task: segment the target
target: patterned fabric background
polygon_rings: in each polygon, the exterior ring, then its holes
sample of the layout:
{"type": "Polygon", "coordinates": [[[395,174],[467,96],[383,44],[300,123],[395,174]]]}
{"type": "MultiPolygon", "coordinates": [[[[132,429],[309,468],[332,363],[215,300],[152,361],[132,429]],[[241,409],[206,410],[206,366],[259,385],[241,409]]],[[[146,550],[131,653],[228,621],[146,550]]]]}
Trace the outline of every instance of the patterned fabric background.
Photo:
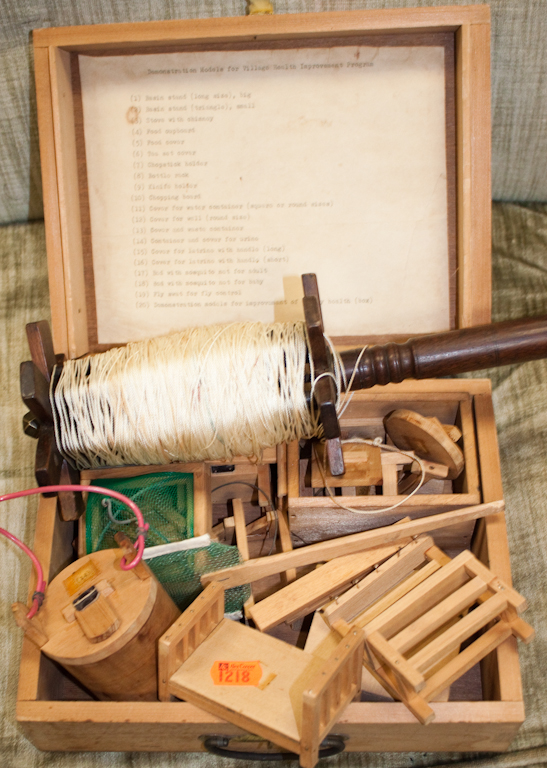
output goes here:
{"type": "MultiPolygon", "coordinates": [[[[245,13],[246,0],[150,0],[139,2],[117,2],[74,0],[0,0],[0,187],[0,224],[42,218],[42,206],[31,37],[32,30],[40,27],[167,19],[241,15],[245,13]]],[[[493,197],[498,200],[547,201],[547,46],[547,3],[543,0],[491,0],[492,21],[493,175],[493,197]]],[[[448,5],[450,0],[276,0],[275,7],[278,14],[331,10],[417,6],[448,5]]],[[[472,4],[470,0],[453,0],[453,4],[472,4]]]]}

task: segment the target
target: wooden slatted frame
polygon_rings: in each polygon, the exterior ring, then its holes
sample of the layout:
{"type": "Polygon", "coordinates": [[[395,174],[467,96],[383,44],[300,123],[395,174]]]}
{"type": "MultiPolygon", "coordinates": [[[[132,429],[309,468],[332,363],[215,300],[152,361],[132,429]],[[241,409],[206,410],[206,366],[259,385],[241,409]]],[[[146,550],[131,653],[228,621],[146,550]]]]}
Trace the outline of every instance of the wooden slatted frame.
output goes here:
{"type": "Polygon", "coordinates": [[[361,691],[361,669],[364,644],[364,632],[358,628],[352,627],[351,631],[344,637],[322,669],[317,674],[309,689],[303,692],[302,725],[300,763],[303,768],[313,768],[317,762],[320,743],[334,724],[340,712],[361,691]]]}
{"type": "Polygon", "coordinates": [[[158,693],[160,701],[170,701],[169,681],[175,670],[189,658],[194,651],[211,633],[218,626],[224,615],[224,588],[218,584],[210,584],[159,640],[158,651],[158,693]]]}
{"type": "MultiPolygon", "coordinates": [[[[512,635],[528,643],[533,637],[533,629],[517,615],[527,607],[525,599],[482,564],[469,552],[462,552],[456,559],[444,565],[366,624],[366,651],[363,665],[385,685],[389,693],[405,703],[422,724],[428,724],[435,716],[427,702],[469,668],[480,661],[512,635]],[[481,631],[482,635],[463,651],[459,653],[460,645],[481,631]],[[486,629],[494,621],[494,625],[486,629]]],[[[357,617],[356,624],[363,625],[357,617]]]]}

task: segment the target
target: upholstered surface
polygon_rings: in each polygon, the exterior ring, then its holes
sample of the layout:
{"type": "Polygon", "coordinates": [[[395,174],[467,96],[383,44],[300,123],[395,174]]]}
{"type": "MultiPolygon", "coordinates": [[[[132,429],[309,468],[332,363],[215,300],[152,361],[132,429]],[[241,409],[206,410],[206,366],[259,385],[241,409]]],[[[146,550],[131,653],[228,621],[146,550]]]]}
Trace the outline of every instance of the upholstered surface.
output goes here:
{"type": "MultiPolygon", "coordinates": [[[[65,0],[0,0],[0,195],[0,224],[42,218],[42,206],[31,34],[34,28],[116,22],[240,15],[245,14],[246,0],[148,0],[144,2],[65,0]]],[[[547,33],[547,4],[542,0],[491,0],[492,34],[493,199],[529,201],[547,200],[547,48],[544,43],[547,33]]],[[[473,0],[275,0],[276,13],[291,13],[389,7],[473,4],[473,0]]]]}
{"type": "MultiPolygon", "coordinates": [[[[547,761],[547,692],[544,673],[547,666],[547,482],[547,360],[492,371],[506,502],[513,575],[516,588],[528,597],[530,606],[527,617],[538,633],[532,645],[520,648],[527,718],[507,755],[483,757],[483,765],[502,766],[540,765],[547,761]]],[[[0,396],[0,492],[33,486],[34,441],[22,434],[21,421],[24,410],[18,391],[18,364],[28,357],[24,327],[26,322],[48,317],[46,264],[43,224],[37,223],[0,227],[0,353],[3,367],[0,396]]],[[[2,538],[0,546],[0,765],[12,768],[96,768],[103,767],[162,768],[193,765],[207,768],[235,765],[215,756],[190,754],[100,753],[71,754],[38,752],[20,733],[15,721],[15,701],[22,634],[12,621],[10,603],[26,599],[30,569],[26,557],[2,538]]],[[[547,205],[495,204],[494,209],[494,320],[547,312],[547,205]]],[[[429,753],[400,754],[390,753],[388,743],[384,754],[345,754],[331,759],[327,764],[350,768],[439,765],[479,756],[429,753]]],[[[32,542],[36,504],[34,500],[0,504],[0,526],[8,528],[28,542],[32,542]]]]}

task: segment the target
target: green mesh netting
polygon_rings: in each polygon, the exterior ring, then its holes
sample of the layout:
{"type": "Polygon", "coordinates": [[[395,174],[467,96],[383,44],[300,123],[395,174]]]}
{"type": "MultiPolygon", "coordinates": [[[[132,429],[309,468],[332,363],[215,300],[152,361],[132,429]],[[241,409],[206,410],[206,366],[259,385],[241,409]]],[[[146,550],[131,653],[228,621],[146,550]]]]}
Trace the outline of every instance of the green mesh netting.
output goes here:
{"type": "MultiPolygon", "coordinates": [[[[193,516],[193,475],[188,473],[160,472],[134,477],[108,480],[104,479],[92,481],[92,485],[101,486],[126,495],[138,505],[150,527],[145,544],[149,547],[190,538],[194,535],[193,516]]],[[[122,529],[133,542],[137,535],[136,531],[137,525],[132,514],[123,503],[115,499],[110,499],[113,516],[119,519],[133,521],[124,525],[117,525],[111,522],[106,509],[102,504],[103,496],[96,494],[89,494],[86,509],[86,548],[88,553],[98,550],[118,547],[113,536],[122,529]]]]}
{"type": "MultiPolygon", "coordinates": [[[[164,555],[145,561],[179,608],[183,610],[196,598],[203,589],[200,580],[201,574],[232,566],[241,563],[240,553],[237,547],[225,545],[218,542],[212,542],[208,547],[164,555]]],[[[241,610],[245,601],[250,597],[251,593],[249,584],[225,590],[225,612],[230,613],[241,610]]]]}
{"type": "MultiPolygon", "coordinates": [[[[173,472],[160,472],[129,478],[91,481],[93,485],[101,486],[125,494],[139,506],[146,522],[150,525],[145,547],[151,547],[171,542],[184,540],[193,537],[193,474],[173,472]]],[[[238,548],[212,542],[208,547],[177,552],[159,556],[146,561],[148,565],[180,610],[184,610],[202,590],[200,579],[201,574],[238,564],[241,560],[238,548]]],[[[97,550],[118,547],[113,536],[122,529],[132,540],[136,540],[136,522],[125,505],[115,499],[97,494],[89,494],[86,509],[86,552],[90,553],[97,550]],[[117,519],[132,522],[116,524],[110,520],[107,508],[101,503],[105,497],[109,499],[113,516],[117,519]]],[[[241,611],[243,604],[250,596],[250,587],[246,585],[227,590],[225,594],[225,612],[241,611]]]]}

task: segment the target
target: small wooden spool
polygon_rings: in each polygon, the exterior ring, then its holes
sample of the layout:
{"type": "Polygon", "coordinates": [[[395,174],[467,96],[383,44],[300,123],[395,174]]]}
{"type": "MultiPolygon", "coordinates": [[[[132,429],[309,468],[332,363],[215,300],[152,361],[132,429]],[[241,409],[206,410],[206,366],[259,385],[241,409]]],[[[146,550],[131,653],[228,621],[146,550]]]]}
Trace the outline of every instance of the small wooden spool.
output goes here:
{"type": "Polygon", "coordinates": [[[121,548],[97,551],[67,566],[48,586],[43,606],[32,620],[21,619],[14,605],[16,620],[44,653],[62,666],[100,700],[157,701],[157,640],[181,613],[146,566],[142,563],[132,570],[123,571],[119,564],[124,554],[121,548]]]}

